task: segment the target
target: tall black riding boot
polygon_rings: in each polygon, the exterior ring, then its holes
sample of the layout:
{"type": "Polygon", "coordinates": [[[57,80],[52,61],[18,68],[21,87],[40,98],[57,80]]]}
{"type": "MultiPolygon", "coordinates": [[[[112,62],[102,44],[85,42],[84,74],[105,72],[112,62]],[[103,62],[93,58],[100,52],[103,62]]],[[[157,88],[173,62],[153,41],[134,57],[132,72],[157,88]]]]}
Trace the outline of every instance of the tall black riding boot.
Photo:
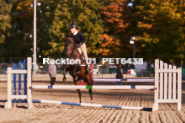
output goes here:
{"type": "Polygon", "coordinates": [[[57,77],[53,77],[53,86],[55,84],[56,78],[57,77]]]}
{"type": "Polygon", "coordinates": [[[89,65],[85,62],[87,70],[88,74],[89,72],[89,65]]]}
{"type": "Polygon", "coordinates": [[[50,78],[50,84],[52,85],[53,82],[51,81],[53,81],[51,76],[50,78]]]}

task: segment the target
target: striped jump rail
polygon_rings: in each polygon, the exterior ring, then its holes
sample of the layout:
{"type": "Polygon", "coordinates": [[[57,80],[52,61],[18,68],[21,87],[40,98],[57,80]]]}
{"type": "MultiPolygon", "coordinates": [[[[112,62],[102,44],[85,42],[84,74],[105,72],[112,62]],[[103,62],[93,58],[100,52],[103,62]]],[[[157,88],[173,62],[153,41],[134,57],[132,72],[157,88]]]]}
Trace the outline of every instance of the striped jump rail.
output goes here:
{"type": "Polygon", "coordinates": [[[154,82],[156,80],[154,79],[127,79],[128,82],[154,82]]]}
{"type": "Polygon", "coordinates": [[[151,90],[155,89],[154,90],[156,89],[155,86],[151,85],[120,85],[122,86],[118,85],[95,85],[91,86],[81,85],[52,85],[54,86],[48,85],[32,85],[31,89],[50,89],[48,88],[55,89],[144,89],[142,90],[147,89],[151,90]]]}
{"type": "Polygon", "coordinates": [[[33,103],[48,103],[57,104],[70,105],[81,106],[92,107],[96,107],[109,108],[124,109],[140,110],[145,111],[152,111],[152,108],[139,107],[129,106],[121,106],[107,105],[98,104],[86,103],[79,103],[65,102],[58,101],[48,100],[32,100],[33,103]]]}
{"type": "Polygon", "coordinates": [[[92,79],[95,81],[121,81],[121,79],[92,79]]]}
{"type": "Polygon", "coordinates": [[[97,78],[92,80],[97,81],[103,81],[110,82],[114,81],[115,83],[116,85],[118,81],[120,84],[121,86],[122,84],[122,79],[99,79],[97,78]]]}

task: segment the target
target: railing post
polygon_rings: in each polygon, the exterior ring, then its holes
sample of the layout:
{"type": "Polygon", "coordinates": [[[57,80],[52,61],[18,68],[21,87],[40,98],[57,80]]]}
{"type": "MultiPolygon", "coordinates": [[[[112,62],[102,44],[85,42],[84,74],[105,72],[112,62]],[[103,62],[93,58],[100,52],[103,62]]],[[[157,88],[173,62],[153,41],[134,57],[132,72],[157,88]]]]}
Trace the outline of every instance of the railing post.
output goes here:
{"type": "MultiPolygon", "coordinates": [[[[16,74],[13,74],[13,94],[16,95],[16,74]]],[[[15,63],[13,66],[13,69],[16,69],[17,67],[17,65],[15,63]]],[[[13,103],[16,103],[18,101],[15,99],[14,98],[13,103]]]]}
{"type": "Polygon", "coordinates": [[[11,72],[12,68],[10,67],[8,67],[7,70],[7,81],[8,79],[7,84],[7,102],[5,103],[5,107],[3,108],[11,108],[12,104],[11,96],[12,94],[11,89],[12,91],[12,82],[11,84],[12,80],[11,72]]]}
{"type": "MultiPolygon", "coordinates": [[[[21,74],[19,74],[19,95],[22,95],[22,91],[21,82],[21,74]]],[[[18,69],[21,70],[21,66],[22,62],[19,62],[18,65],[18,69]]],[[[19,103],[23,102],[21,101],[23,100],[19,99],[19,103]]]]}
{"type": "Polygon", "coordinates": [[[159,74],[157,70],[159,69],[159,59],[155,59],[155,87],[157,88],[154,93],[154,98],[153,111],[158,110],[158,98],[159,84],[158,86],[159,80],[159,74]]]}
{"type": "Polygon", "coordinates": [[[27,60],[27,95],[28,109],[32,108],[33,106],[32,98],[31,89],[31,79],[32,65],[32,61],[31,57],[28,57],[27,60]]]}
{"type": "MultiPolygon", "coordinates": [[[[27,77],[27,74],[24,74],[24,95],[27,95],[27,86],[25,85],[27,85],[26,81],[27,77]]],[[[26,59],[24,59],[23,62],[23,67],[25,71],[27,69],[26,64],[26,59]]],[[[24,103],[28,102],[26,101],[28,100],[24,99],[24,103]]]]}
{"type": "Polygon", "coordinates": [[[182,67],[178,69],[178,86],[177,84],[178,88],[178,105],[177,103],[178,110],[181,110],[182,100],[182,72],[181,74],[182,71],[182,67]]]}

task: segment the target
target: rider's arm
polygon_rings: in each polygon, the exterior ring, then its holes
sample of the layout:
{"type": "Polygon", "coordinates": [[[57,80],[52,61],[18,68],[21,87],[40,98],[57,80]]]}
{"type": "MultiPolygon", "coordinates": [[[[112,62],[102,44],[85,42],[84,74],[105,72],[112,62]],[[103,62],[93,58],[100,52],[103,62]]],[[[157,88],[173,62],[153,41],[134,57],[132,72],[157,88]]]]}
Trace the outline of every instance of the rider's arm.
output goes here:
{"type": "Polygon", "coordinates": [[[86,42],[86,39],[82,32],[79,32],[80,38],[81,38],[81,42],[79,43],[83,43],[82,44],[86,42]]]}

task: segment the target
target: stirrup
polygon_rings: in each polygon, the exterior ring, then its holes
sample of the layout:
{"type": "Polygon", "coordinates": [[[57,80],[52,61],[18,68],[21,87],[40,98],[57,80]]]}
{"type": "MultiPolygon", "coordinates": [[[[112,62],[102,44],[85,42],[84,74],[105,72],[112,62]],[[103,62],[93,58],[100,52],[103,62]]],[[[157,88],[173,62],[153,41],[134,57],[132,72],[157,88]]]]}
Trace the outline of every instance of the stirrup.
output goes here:
{"type": "Polygon", "coordinates": [[[83,55],[82,54],[82,59],[85,63],[86,61],[83,55]]]}

